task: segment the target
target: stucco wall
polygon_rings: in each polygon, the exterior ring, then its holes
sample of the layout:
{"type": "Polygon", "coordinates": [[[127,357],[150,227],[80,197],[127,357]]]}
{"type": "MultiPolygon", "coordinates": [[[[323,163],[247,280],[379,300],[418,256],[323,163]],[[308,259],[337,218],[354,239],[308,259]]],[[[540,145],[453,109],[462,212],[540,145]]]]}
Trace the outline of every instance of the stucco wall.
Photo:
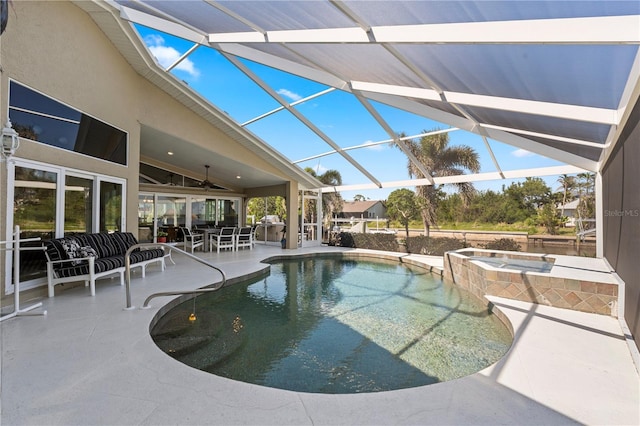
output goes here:
{"type": "MultiPolygon", "coordinates": [[[[137,211],[141,123],[201,146],[225,156],[281,177],[286,181],[287,177],[279,168],[237,142],[135,71],[103,31],[86,11],[68,1],[13,1],[9,8],[9,21],[6,31],[0,38],[0,63],[2,70],[0,85],[0,117],[7,117],[9,80],[14,80],[128,133],[128,166],[123,166],[23,139],[15,157],[122,178],[127,180],[126,215],[127,230],[137,232],[137,211]]],[[[6,168],[1,165],[0,186],[2,193],[0,199],[0,240],[6,239],[6,212],[13,207],[6,200],[6,168]]],[[[5,276],[5,263],[3,257],[0,261],[0,278],[5,276]]],[[[108,19],[116,19],[106,12],[97,11],[108,19]]],[[[129,35],[123,32],[122,39],[130,43],[129,35]]]]}
{"type": "Polygon", "coordinates": [[[128,167],[102,161],[22,139],[17,157],[101,173],[127,179],[127,228],[135,230],[137,219],[136,209],[137,201],[140,136],[140,124],[144,124],[202,146],[227,157],[243,162],[285,178],[282,171],[236,142],[162,90],[135,72],[87,13],[70,2],[30,1],[12,3],[7,31],[0,37],[2,73],[2,116],[6,118],[9,78],[17,81],[123,130],[129,133],[129,150],[128,167]]]}

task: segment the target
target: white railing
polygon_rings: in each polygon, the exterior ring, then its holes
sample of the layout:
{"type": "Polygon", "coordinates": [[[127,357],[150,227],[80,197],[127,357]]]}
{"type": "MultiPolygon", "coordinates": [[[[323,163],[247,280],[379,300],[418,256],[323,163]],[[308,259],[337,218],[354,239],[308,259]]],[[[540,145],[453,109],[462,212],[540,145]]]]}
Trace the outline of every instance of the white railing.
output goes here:
{"type": "Polygon", "coordinates": [[[0,317],[0,322],[17,316],[25,316],[46,315],[47,311],[46,310],[39,312],[29,312],[35,309],[42,307],[42,302],[20,309],[20,251],[30,251],[37,250],[42,251],[45,247],[21,247],[21,242],[27,242],[40,241],[40,237],[20,240],[20,227],[16,225],[11,240],[1,241],[0,244],[6,245],[11,247],[5,247],[0,250],[13,251],[13,265],[14,299],[14,308],[13,312],[0,317]]]}

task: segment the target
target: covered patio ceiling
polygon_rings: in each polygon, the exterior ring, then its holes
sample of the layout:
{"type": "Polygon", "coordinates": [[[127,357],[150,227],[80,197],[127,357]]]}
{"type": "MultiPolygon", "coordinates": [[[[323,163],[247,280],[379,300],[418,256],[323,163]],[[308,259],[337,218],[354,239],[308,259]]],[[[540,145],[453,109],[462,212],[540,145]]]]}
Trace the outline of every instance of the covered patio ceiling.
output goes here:
{"type": "MultiPolygon", "coordinates": [[[[187,40],[192,47],[164,69],[169,74],[203,45],[217,51],[277,103],[275,108],[266,108],[253,118],[234,124],[245,128],[284,110],[324,143],[310,146],[299,159],[283,153],[293,164],[301,164],[326,156],[340,156],[343,164],[358,171],[361,179],[330,190],[350,190],[577,173],[583,171],[597,172],[610,155],[640,91],[640,1],[344,1],[322,0],[304,1],[116,0],[108,2],[124,20],[187,40]],[[337,142],[298,105],[326,96],[336,90],[349,95],[387,135],[380,143],[394,142],[411,162],[415,160],[384,113],[389,106],[479,136],[491,162],[480,174],[441,178],[423,168],[426,179],[385,181],[374,173],[371,164],[356,159],[355,151],[376,145],[363,133],[362,143],[337,142]],[[322,89],[293,103],[246,64],[249,60],[318,83],[322,89]],[[514,170],[494,155],[491,140],[554,159],[560,166],[514,170]]],[[[260,140],[283,152],[272,140],[260,140]]],[[[396,166],[406,170],[406,162],[396,166]]]]}

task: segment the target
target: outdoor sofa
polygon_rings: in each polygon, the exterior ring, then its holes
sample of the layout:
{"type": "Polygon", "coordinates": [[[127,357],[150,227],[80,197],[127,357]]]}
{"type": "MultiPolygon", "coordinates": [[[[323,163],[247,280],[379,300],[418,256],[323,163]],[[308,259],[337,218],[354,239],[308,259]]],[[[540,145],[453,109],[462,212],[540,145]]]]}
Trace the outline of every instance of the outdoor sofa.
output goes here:
{"type": "MultiPolygon", "coordinates": [[[[112,233],[103,233],[81,234],[48,240],[44,242],[47,264],[48,296],[54,297],[54,285],[68,282],[83,281],[90,286],[91,296],[95,296],[95,280],[106,276],[120,274],[120,284],[124,286],[125,260],[124,256],[127,250],[138,242],[131,232],[114,232],[112,233]]],[[[143,250],[136,248],[130,255],[130,268],[142,268],[142,274],[144,278],[147,265],[155,262],[160,263],[163,272],[165,268],[165,252],[163,248],[154,248],[143,250]]]]}

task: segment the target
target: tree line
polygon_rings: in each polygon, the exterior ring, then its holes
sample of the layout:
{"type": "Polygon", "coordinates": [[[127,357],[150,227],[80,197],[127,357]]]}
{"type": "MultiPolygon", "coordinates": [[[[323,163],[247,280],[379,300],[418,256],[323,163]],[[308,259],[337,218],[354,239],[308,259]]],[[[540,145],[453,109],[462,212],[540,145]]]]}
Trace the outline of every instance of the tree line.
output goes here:
{"type": "MultiPolygon", "coordinates": [[[[591,173],[582,173],[575,176],[563,175],[558,178],[558,188],[552,189],[540,177],[530,177],[522,181],[503,186],[501,191],[477,191],[471,183],[465,182],[447,185],[418,185],[414,190],[403,188],[393,191],[385,202],[389,219],[399,221],[408,234],[409,223],[418,220],[422,222],[426,236],[431,228],[441,223],[471,222],[493,224],[511,224],[522,222],[537,226],[545,226],[546,232],[554,234],[566,221],[563,205],[578,198],[578,216],[582,218],[593,218],[595,209],[595,175],[591,173]]],[[[479,156],[473,148],[464,145],[450,146],[448,133],[435,133],[415,139],[405,139],[402,133],[390,145],[408,154],[407,171],[409,177],[419,179],[459,175],[468,172],[477,174],[480,170],[479,156]]],[[[252,199],[249,204],[249,213],[261,217],[266,212],[284,217],[285,203],[281,197],[268,197],[266,207],[264,199],[252,199]]],[[[322,209],[326,226],[330,226],[329,222],[334,214],[341,211],[343,204],[342,196],[336,192],[322,194],[322,209]]],[[[336,170],[329,170],[318,176],[313,169],[307,168],[307,172],[328,186],[338,186],[342,184],[340,172],[336,170]]],[[[306,214],[313,214],[314,208],[305,208],[306,214]]],[[[356,195],[355,201],[365,199],[360,195],[356,195]]]]}

